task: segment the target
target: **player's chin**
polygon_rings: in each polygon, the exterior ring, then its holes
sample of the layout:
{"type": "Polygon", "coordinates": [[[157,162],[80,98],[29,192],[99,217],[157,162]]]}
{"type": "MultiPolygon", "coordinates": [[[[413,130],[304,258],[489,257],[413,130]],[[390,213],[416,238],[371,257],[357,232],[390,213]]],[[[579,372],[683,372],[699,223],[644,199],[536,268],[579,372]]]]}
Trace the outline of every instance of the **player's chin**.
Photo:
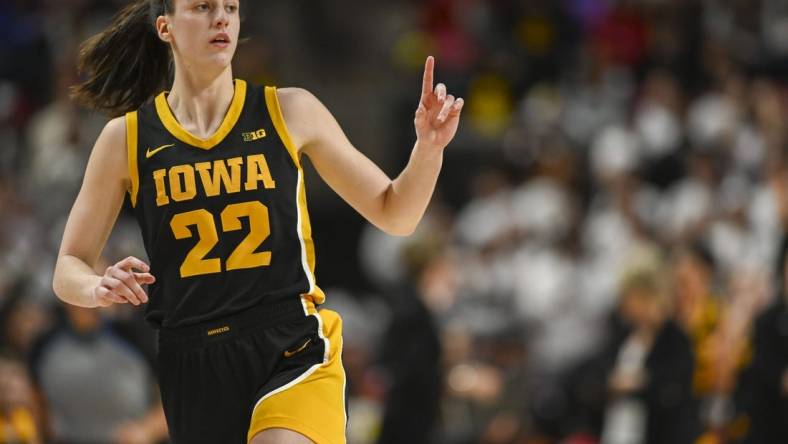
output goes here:
{"type": "Polygon", "coordinates": [[[206,65],[208,65],[213,68],[223,69],[231,65],[233,59],[234,53],[234,48],[228,48],[226,49],[213,51],[209,54],[207,54],[204,60],[206,65]]]}

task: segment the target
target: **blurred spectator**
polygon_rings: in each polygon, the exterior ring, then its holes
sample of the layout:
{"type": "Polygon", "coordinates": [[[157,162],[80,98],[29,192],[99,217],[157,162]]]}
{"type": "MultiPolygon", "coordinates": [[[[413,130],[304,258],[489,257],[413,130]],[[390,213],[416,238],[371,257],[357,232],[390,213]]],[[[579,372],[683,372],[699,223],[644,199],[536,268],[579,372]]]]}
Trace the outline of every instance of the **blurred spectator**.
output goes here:
{"type": "Polygon", "coordinates": [[[0,357],[0,443],[17,444],[38,444],[44,442],[40,426],[40,419],[31,384],[20,361],[0,357]]]}
{"type": "Polygon", "coordinates": [[[47,310],[36,300],[29,293],[32,289],[29,281],[25,278],[21,278],[5,292],[0,291],[0,348],[8,354],[20,359],[27,359],[30,349],[35,338],[48,328],[51,321],[47,310]]]}
{"type": "MultiPolygon", "coordinates": [[[[788,284],[778,290],[778,297],[769,308],[759,315],[755,323],[753,338],[753,359],[741,378],[740,395],[741,403],[749,421],[749,429],[744,444],[775,444],[788,442],[788,284]]],[[[783,241],[781,269],[783,276],[788,276],[788,267],[785,261],[787,243],[783,241]]],[[[783,283],[788,283],[786,278],[783,283]]]]}
{"type": "Polygon", "coordinates": [[[703,421],[704,442],[718,442],[728,435],[727,425],[733,416],[731,395],[738,373],[749,359],[748,325],[764,298],[758,294],[766,290],[756,285],[743,285],[733,286],[727,298],[713,295],[712,282],[715,265],[709,251],[697,244],[690,248],[681,249],[674,258],[674,270],[676,282],[678,320],[692,339],[695,355],[696,368],[693,379],[693,391],[701,403],[699,413],[703,421]]]}
{"type": "Polygon", "coordinates": [[[398,293],[391,296],[392,313],[391,320],[380,345],[380,360],[387,386],[381,432],[377,443],[382,444],[407,442],[417,444],[433,442],[443,379],[440,340],[434,312],[445,310],[454,297],[454,268],[447,256],[439,239],[432,239],[413,243],[404,249],[405,263],[414,286],[408,286],[398,293]]]}
{"type": "Polygon", "coordinates": [[[626,326],[624,334],[613,340],[603,353],[605,383],[601,385],[607,389],[607,399],[601,431],[601,442],[608,444],[629,444],[633,443],[654,444],[691,444],[697,436],[697,415],[691,391],[693,364],[692,348],[689,339],[670,318],[672,301],[664,282],[664,276],[657,270],[633,270],[625,277],[621,287],[619,313],[626,326]]]}
{"type": "Polygon", "coordinates": [[[28,162],[25,180],[25,192],[30,195],[29,199],[37,205],[37,214],[48,221],[66,214],[79,188],[91,145],[96,139],[107,119],[94,114],[88,114],[78,108],[68,97],[69,87],[79,81],[72,67],[63,67],[58,70],[56,95],[53,101],[33,115],[28,126],[28,162]]]}
{"type": "Polygon", "coordinates": [[[596,54],[599,58],[621,64],[630,65],[637,65],[645,58],[647,42],[647,24],[640,8],[644,8],[638,1],[624,0],[612,3],[616,6],[593,28],[592,37],[596,54]]]}
{"type": "Polygon", "coordinates": [[[31,365],[35,381],[47,407],[50,433],[48,442],[68,444],[91,443],[97,442],[123,444],[155,444],[167,437],[167,428],[156,388],[152,363],[145,355],[146,344],[140,344],[128,325],[107,319],[105,310],[89,309],[63,304],[60,321],[52,330],[41,337],[34,348],[31,365]]]}
{"type": "Polygon", "coordinates": [[[710,350],[713,350],[712,336],[719,322],[721,308],[719,302],[712,292],[714,266],[713,259],[707,249],[695,243],[692,247],[679,248],[672,259],[673,277],[676,294],[676,320],[692,341],[695,352],[696,362],[693,380],[693,389],[698,396],[708,396],[714,392],[714,383],[717,367],[710,350]]]}

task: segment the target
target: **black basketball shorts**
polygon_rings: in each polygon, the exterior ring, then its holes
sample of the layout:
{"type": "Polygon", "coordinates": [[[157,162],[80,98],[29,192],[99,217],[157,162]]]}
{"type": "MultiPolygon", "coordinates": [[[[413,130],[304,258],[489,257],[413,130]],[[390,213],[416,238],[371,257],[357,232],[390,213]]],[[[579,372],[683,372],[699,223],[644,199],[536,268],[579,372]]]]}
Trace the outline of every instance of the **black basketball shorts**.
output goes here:
{"type": "Polygon", "coordinates": [[[274,305],[256,307],[232,316],[178,329],[159,329],[158,367],[160,391],[171,438],[175,444],[245,444],[255,435],[268,428],[285,428],[299,432],[319,444],[344,444],[347,418],[345,400],[346,381],[341,361],[341,319],[336,312],[328,310],[317,311],[310,300],[294,298],[294,300],[274,305]]]}

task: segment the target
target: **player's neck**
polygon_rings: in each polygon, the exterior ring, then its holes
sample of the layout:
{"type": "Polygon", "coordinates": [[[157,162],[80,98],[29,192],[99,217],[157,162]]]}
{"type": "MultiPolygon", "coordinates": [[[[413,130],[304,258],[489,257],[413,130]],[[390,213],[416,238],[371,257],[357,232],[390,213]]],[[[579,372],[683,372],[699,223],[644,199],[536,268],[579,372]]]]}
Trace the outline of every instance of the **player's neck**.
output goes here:
{"type": "Polygon", "coordinates": [[[167,97],[168,104],[180,125],[194,135],[201,138],[208,138],[215,132],[222,122],[234,96],[234,89],[232,71],[229,67],[217,75],[211,76],[201,75],[197,73],[186,73],[182,70],[176,72],[172,89],[167,97]]]}

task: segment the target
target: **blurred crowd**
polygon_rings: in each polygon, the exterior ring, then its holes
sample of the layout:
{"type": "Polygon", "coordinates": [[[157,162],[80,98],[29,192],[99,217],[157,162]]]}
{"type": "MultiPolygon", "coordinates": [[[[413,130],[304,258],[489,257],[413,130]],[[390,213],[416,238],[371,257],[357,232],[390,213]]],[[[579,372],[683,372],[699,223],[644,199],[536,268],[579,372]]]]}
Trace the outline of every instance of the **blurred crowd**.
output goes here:
{"type": "MultiPolygon", "coordinates": [[[[394,175],[403,167],[413,142],[412,118],[425,54],[437,56],[437,77],[467,101],[459,134],[447,151],[436,196],[416,234],[394,239],[367,225],[310,175],[310,205],[317,246],[317,275],[328,293],[328,304],[345,318],[344,361],[349,381],[349,443],[522,444],[775,444],[788,442],[788,127],[785,76],[788,72],[788,3],[784,0],[444,0],[369,2],[342,0],[302,2],[243,2],[243,33],[251,38],[236,54],[236,75],[253,81],[307,87],[323,99],[359,148],[394,175]]],[[[67,89],[80,79],[74,68],[79,43],[102,28],[125,0],[0,0],[0,435],[0,443],[166,443],[166,431],[156,390],[154,333],[133,306],[88,310],[62,305],[51,291],[51,277],[64,222],[79,186],[90,149],[106,119],[70,103],[67,89]]],[[[125,209],[105,249],[104,264],[131,254],[145,257],[136,224],[125,209]]]]}

